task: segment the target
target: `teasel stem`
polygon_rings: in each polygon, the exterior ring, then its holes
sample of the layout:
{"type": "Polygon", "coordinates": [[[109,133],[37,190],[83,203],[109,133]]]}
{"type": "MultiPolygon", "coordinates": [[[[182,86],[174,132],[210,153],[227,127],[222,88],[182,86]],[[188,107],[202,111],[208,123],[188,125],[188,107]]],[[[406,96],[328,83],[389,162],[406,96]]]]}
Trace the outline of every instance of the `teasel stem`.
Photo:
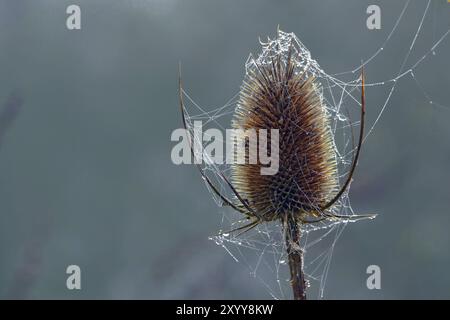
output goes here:
{"type": "Polygon", "coordinates": [[[294,300],[306,300],[306,283],[303,268],[303,251],[300,245],[301,230],[299,225],[293,215],[287,215],[283,221],[286,245],[286,248],[291,277],[290,281],[293,292],[294,300]]]}

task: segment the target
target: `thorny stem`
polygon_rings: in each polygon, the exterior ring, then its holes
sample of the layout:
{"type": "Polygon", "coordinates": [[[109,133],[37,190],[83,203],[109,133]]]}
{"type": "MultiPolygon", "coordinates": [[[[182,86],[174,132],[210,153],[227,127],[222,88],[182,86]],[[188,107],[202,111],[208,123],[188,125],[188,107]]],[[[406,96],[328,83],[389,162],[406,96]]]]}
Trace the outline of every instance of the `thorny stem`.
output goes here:
{"type": "Polygon", "coordinates": [[[301,231],[297,222],[292,215],[288,215],[283,222],[284,228],[287,256],[288,254],[288,262],[290,270],[291,279],[290,280],[293,292],[294,300],[306,300],[306,283],[304,274],[303,269],[303,252],[300,246],[300,241],[301,231]]]}

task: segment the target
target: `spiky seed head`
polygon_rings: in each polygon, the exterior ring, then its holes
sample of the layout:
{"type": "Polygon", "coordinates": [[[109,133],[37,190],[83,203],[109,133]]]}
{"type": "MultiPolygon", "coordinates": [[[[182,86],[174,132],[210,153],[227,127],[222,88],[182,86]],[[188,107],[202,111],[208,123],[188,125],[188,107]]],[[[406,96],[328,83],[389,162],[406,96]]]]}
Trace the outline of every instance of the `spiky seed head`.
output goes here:
{"type": "MultiPolygon", "coordinates": [[[[259,129],[279,129],[279,171],[274,175],[262,175],[260,170],[263,165],[259,161],[255,164],[248,164],[248,143],[246,153],[246,164],[233,164],[231,177],[234,187],[247,204],[265,220],[270,221],[289,213],[303,217],[308,216],[318,216],[320,207],[329,202],[338,189],[337,164],[329,116],[324,104],[318,82],[304,70],[304,64],[300,63],[301,55],[290,46],[288,52],[280,50],[268,60],[257,62],[256,67],[248,71],[241,88],[239,101],[232,122],[233,129],[255,129],[258,133],[259,129]]],[[[268,149],[271,149],[269,137],[268,149]]]]}

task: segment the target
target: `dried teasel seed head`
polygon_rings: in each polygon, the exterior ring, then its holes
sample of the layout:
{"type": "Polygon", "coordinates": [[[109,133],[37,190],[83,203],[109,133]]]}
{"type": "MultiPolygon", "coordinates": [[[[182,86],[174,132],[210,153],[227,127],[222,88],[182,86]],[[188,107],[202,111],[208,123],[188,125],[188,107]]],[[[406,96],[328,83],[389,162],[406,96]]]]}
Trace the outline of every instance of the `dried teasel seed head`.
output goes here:
{"type": "MultiPolygon", "coordinates": [[[[271,51],[271,55],[261,59],[254,60],[254,68],[248,68],[241,90],[239,101],[232,122],[232,128],[237,129],[253,129],[257,132],[261,129],[278,129],[279,136],[278,157],[279,170],[275,175],[262,175],[260,170],[263,165],[259,160],[256,164],[233,164],[231,178],[233,185],[240,196],[254,212],[258,213],[263,220],[271,221],[289,213],[299,217],[316,217],[320,215],[320,208],[327,204],[336,193],[339,186],[336,157],[332,132],[330,128],[330,118],[323,101],[319,83],[312,75],[305,71],[304,60],[293,45],[289,45],[287,51],[276,48],[263,48],[271,51]]],[[[245,153],[248,161],[248,141],[245,153]]],[[[246,136],[236,137],[245,140],[246,136]]],[[[269,140],[268,150],[272,149],[269,140]]]]}

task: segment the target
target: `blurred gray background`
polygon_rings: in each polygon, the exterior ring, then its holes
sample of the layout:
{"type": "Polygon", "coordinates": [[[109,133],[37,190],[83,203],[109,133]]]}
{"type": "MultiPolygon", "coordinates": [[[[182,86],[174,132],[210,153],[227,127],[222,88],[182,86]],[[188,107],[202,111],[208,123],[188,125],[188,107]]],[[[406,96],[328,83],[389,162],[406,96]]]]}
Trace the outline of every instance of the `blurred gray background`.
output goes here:
{"type": "MultiPolygon", "coordinates": [[[[207,237],[217,232],[222,216],[193,166],[174,166],[170,158],[172,130],[181,126],[177,96],[177,62],[182,61],[185,87],[200,105],[212,108],[222,105],[238,90],[244,75],[244,62],[250,52],[259,53],[258,37],[274,36],[277,26],[298,36],[328,74],[351,70],[376,52],[391,31],[406,1],[314,0],[277,1],[145,0],[0,0],[0,134],[0,297],[4,298],[125,299],[270,298],[268,292],[243,264],[236,262],[207,237]],[[82,30],[73,32],[66,29],[66,7],[71,4],[81,5],[82,30]],[[66,287],[66,266],[78,264],[82,271],[82,291],[69,291],[66,287]],[[373,31],[366,29],[366,9],[369,4],[379,4],[382,11],[382,29],[373,31]]],[[[379,212],[377,220],[350,225],[337,243],[325,290],[325,299],[450,298],[450,211],[450,69],[449,64],[450,40],[449,36],[415,71],[415,75],[434,102],[442,105],[432,104],[409,76],[402,78],[372,135],[366,140],[350,195],[355,212],[379,212]],[[372,264],[380,265],[382,272],[382,289],[369,291],[366,286],[366,267],[372,264]]],[[[368,82],[390,79],[396,75],[408,50],[426,6],[426,1],[412,0],[400,24],[382,53],[366,67],[368,82]]],[[[418,61],[450,27],[450,4],[445,0],[433,0],[408,63],[418,61]]],[[[367,89],[368,124],[373,124],[385,101],[390,86],[367,89]]]]}

